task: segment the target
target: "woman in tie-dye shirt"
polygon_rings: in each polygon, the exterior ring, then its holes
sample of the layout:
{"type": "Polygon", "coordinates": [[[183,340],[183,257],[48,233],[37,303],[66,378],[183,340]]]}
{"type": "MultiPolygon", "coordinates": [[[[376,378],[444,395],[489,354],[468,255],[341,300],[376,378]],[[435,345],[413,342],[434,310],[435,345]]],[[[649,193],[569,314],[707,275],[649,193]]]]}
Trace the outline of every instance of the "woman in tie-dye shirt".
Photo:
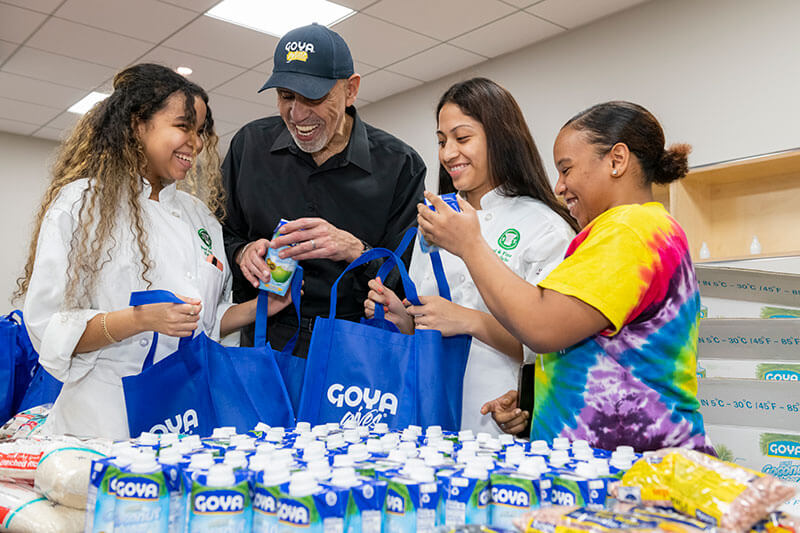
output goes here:
{"type": "MultiPolygon", "coordinates": [[[[593,446],[612,450],[616,445],[631,445],[639,451],[680,445],[714,453],[705,433],[697,399],[696,362],[699,293],[685,233],[652,196],[651,183],[669,183],[687,174],[689,145],[675,145],[665,150],[662,126],[645,108],[626,102],[609,102],[589,108],[566,123],[555,140],[554,155],[559,178],[555,188],[583,229],[571,244],[562,263],[536,287],[514,277],[476,235],[477,222],[473,210],[462,206],[463,212],[420,209],[419,224],[426,238],[463,259],[490,310],[507,329],[536,352],[535,393],[531,438],[550,440],[558,436],[586,440],[593,446]]],[[[518,431],[529,415],[516,407],[517,391],[510,392],[484,406],[508,432],[518,431]]]]}

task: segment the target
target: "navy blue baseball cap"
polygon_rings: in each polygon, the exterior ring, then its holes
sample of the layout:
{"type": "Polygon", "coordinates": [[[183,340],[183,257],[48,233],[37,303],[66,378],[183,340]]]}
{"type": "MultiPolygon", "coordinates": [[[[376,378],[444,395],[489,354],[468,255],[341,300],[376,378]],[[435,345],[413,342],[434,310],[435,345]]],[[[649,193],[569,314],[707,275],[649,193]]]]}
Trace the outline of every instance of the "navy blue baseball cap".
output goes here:
{"type": "Polygon", "coordinates": [[[337,80],[349,78],[354,72],[353,60],[349,48],[340,35],[324,26],[315,23],[289,31],[281,38],[275,50],[272,74],[259,91],[260,92],[272,87],[287,89],[312,100],[322,98],[331,90],[337,80]]]}

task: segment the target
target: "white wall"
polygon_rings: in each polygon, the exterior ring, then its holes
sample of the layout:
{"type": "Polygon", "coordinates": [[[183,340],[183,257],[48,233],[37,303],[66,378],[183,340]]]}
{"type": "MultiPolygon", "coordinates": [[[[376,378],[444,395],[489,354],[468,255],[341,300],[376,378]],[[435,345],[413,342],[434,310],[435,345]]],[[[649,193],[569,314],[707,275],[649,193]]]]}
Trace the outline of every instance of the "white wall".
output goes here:
{"type": "Polygon", "coordinates": [[[0,231],[2,246],[0,250],[0,314],[5,314],[13,308],[21,307],[21,303],[12,307],[10,297],[16,286],[16,279],[21,274],[27,255],[27,250],[35,214],[49,180],[49,172],[57,143],[40,139],[0,132],[0,213],[0,231]]]}
{"type": "Polygon", "coordinates": [[[555,171],[552,162],[552,142],[563,123],[577,112],[593,104],[612,99],[627,99],[646,106],[662,121],[668,142],[687,141],[695,147],[690,160],[692,166],[800,146],[800,136],[797,124],[800,117],[800,3],[796,0],[654,0],[559,36],[362,108],[363,119],[402,138],[418,150],[428,165],[428,189],[436,191],[437,167],[434,109],[439,97],[452,83],[477,75],[491,78],[510,90],[522,107],[554,183],[555,171]]]}

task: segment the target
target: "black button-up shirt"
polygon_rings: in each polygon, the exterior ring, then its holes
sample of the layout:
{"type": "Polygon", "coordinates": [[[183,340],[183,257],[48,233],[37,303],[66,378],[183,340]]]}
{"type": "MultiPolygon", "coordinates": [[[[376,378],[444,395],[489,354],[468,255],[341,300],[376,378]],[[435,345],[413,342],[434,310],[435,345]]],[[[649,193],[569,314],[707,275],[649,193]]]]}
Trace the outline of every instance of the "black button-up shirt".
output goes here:
{"type": "MultiPolygon", "coordinates": [[[[248,123],[234,136],[222,167],[224,183],[227,193],[227,217],[223,222],[226,253],[234,274],[234,301],[240,302],[256,297],[257,291],[243,276],[234,261],[235,252],[246,243],[262,238],[270,239],[280,219],[292,220],[303,217],[319,217],[375,247],[395,248],[406,229],[416,223],[416,204],[422,201],[426,168],[422,159],[412,148],[393,136],[361,121],[355,109],[351,107],[346,110],[354,119],[350,140],[346,148],[317,167],[311,155],[298,148],[280,116],[264,118],[248,123]]],[[[304,294],[301,304],[301,315],[305,318],[328,315],[330,289],[348,263],[321,259],[301,261],[305,274],[304,294]]],[[[368,291],[366,283],[377,271],[374,267],[348,273],[338,286],[337,317],[354,320],[363,315],[363,302],[368,291]]],[[[291,306],[269,321],[292,321],[294,311],[291,306]]]]}

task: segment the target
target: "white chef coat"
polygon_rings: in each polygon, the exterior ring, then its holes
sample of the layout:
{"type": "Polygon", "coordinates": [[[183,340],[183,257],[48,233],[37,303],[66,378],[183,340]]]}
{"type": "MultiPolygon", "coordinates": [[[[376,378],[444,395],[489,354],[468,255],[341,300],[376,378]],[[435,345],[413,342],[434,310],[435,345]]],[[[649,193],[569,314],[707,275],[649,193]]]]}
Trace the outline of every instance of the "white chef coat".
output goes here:
{"type": "MultiPolygon", "coordinates": [[[[218,339],[220,318],[231,305],[231,272],[226,260],[221,226],[201,200],[170,185],[160,192],[158,201],[150,200],[151,186],[145,179],[139,198],[151,265],[147,277],[153,283],[150,288],[142,278],[140,254],[134,228],[122,213],[112,235],[116,244],[102,266],[86,309],[65,310],[64,303],[70,242],[76,229],[82,194],[88,185],[88,180],[82,179],[65,186],[44,216],[37,244],[37,254],[24,306],[26,325],[42,366],[64,384],[44,427],[50,433],[125,439],[129,434],[121,377],[138,374],[152,342],[153,332],[145,332],[92,352],[72,355],[89,319],[98,314],[127,308],[131,292],[150,289],[166,289],[178,295],[202,299],[202,307],[198,330],[203,330],[212,338],[218,339]],[[212,253],[222,266],[222,270],[205,260],[212,253]]],[[[159,334],[155,362],[176,351],[179,339],[159,334]]]]}
{"type": "MultiPolygon", "coordinates": [[[[482,236],[512,271],[532,284],[536,284],[561,262],[568,246],[575,234],[566,221],[540,201],[527,196],[515,197],[502,197],[496,189],[483,196],[478,214],[482,236]]],[[[462,429],[500,434],[500,430],[489,415],[480,415],[480,409],[483,404],[517,387],[519,362],[478,340],[473,338],[463,384],[462,429]]],[[[450,288],[453,302],[464,307],[490,313],[474,283],[465,264],[459,257],[442,250],[440,254],[450,288]]],[[[409,273],[420,295],[439,295],[429,256],[421,252],[418,239],[414,247],[409,273]]],[[[525,347],[526,359],[530,359],[529,349],[525,347]]]]}

